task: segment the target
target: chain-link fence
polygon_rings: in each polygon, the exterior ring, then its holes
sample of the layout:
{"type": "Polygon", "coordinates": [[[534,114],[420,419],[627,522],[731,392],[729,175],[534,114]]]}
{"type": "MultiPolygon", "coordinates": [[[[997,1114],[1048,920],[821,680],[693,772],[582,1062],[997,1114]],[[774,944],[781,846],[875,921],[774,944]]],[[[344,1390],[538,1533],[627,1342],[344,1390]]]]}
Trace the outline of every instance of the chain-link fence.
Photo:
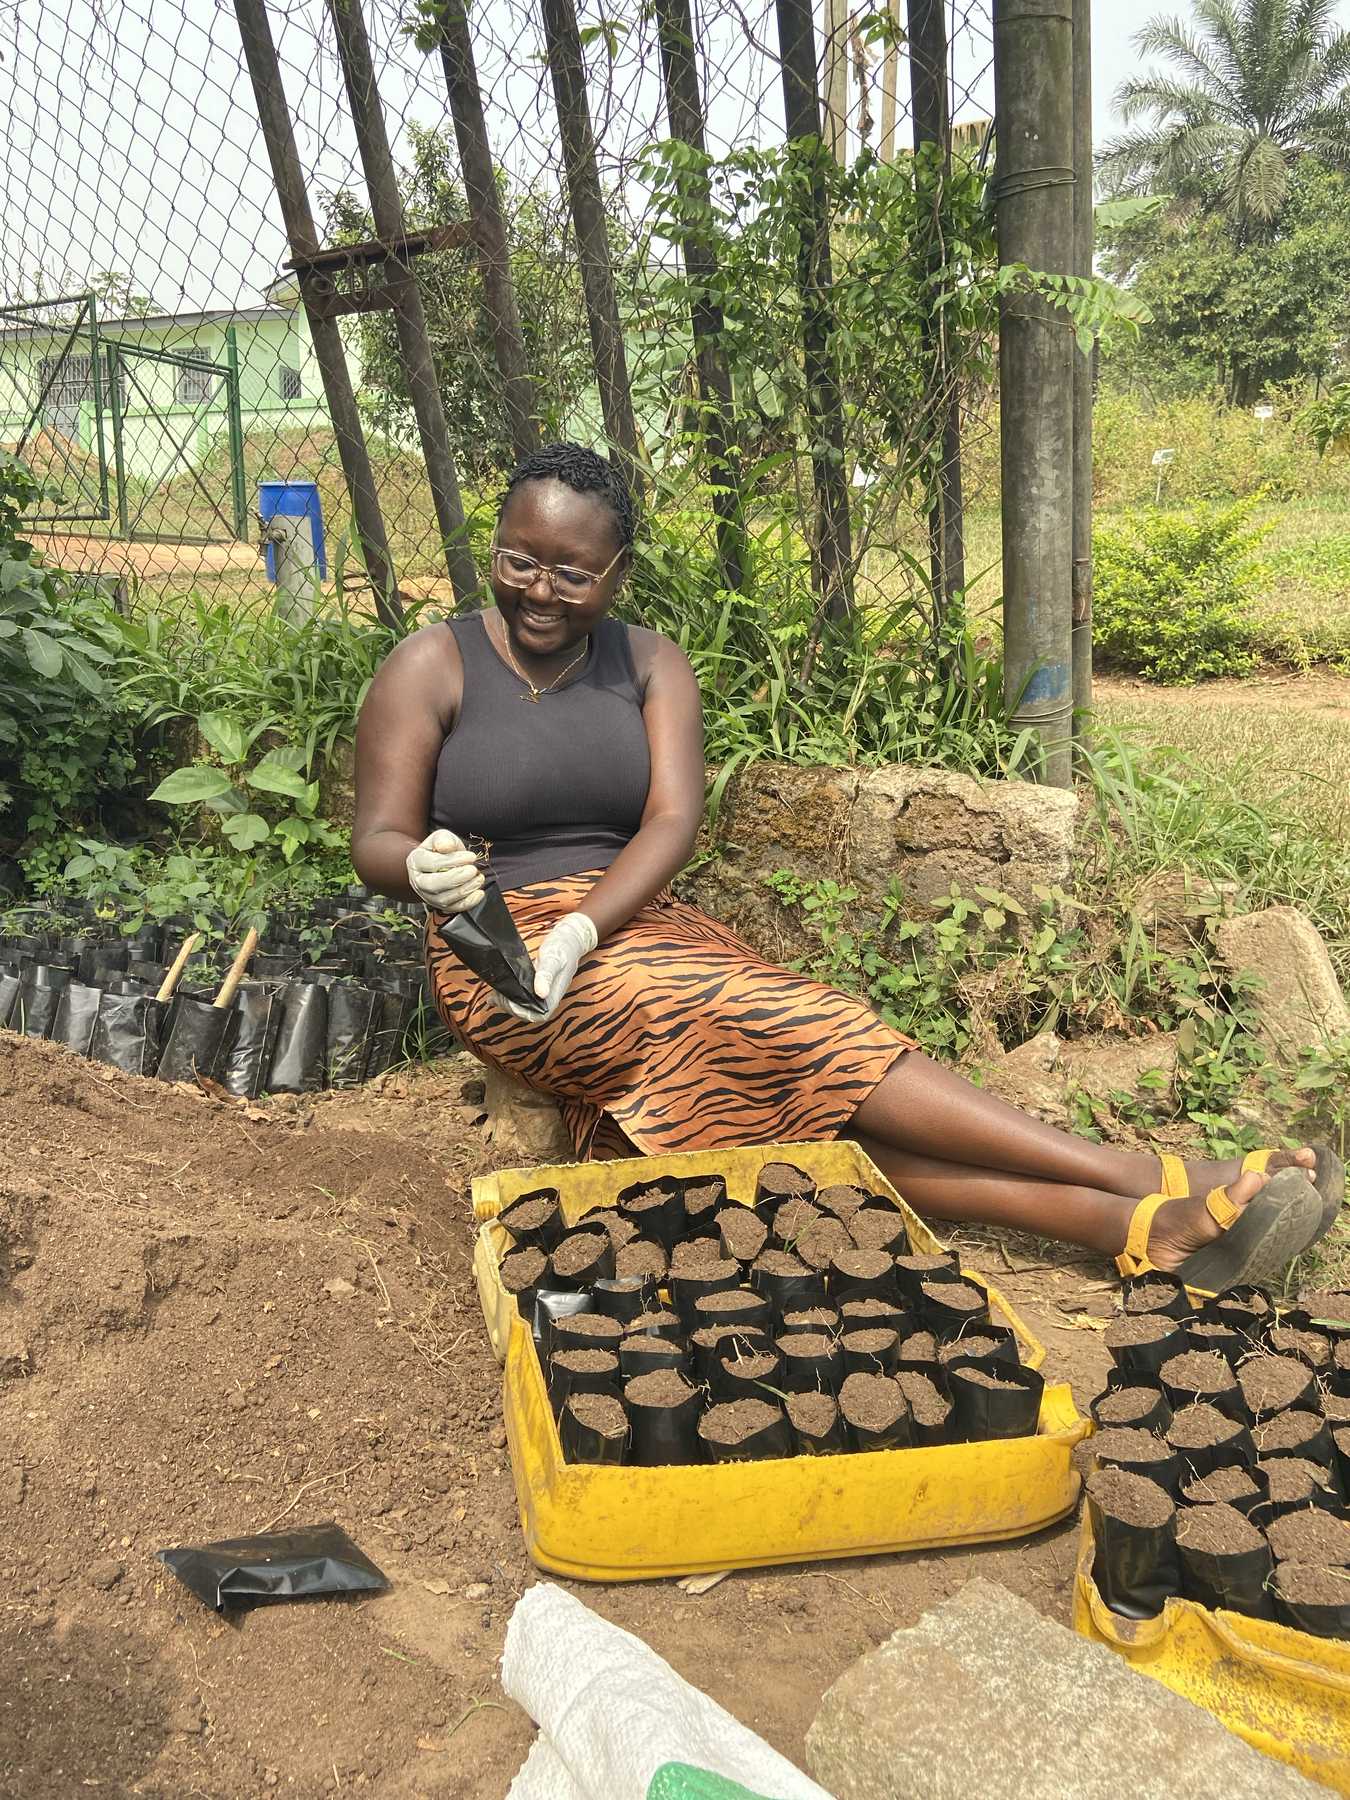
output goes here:
{"type": "Polygon", "coordinates": [[[503,473],[529,441],[563,436],[610,445],[632,465],[669,556],[702,559],[724,589],[792,572],[826,609],[963,585],[961,553],[994,465],[982,408],[990,385],[992,228],[982,201],[992,128],[990,0],[891,0],[878,12],[804,0],[620,0],[616,8],[567,0],[408,0],[301,0],[263,10],[260,0],[33,0],[0,13],[6,91],[0,284],[0,441],[39,471],[47,486],[31,535],[55,564],[125,577],[137,603],[163,606],[205,589],[256,607],[272,592],[257,515],[307,506],[327,583],[446,600],[469,585],[503,473]]]}

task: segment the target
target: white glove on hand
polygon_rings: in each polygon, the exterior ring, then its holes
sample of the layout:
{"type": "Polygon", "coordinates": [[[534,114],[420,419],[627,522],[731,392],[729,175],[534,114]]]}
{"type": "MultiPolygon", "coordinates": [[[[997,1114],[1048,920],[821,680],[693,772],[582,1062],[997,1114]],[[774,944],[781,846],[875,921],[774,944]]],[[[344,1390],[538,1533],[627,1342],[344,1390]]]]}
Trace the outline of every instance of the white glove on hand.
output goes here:
{"type": "Polygon", "coordinates": [[[485,883],[476,858],[459,837],[449,830],[441,829],[432,833],[407,856],[406,865],[409,883],[415,893],[431,909],[452,914],[469,911],[484,898],[485,883]]]}
{"type": "Polygon", "coordinates": [[[572,982],[581,958],[596,949],[599,934],[591,918],[577,911],[563,917],[550,931],[544,940],[534,961],[536,974],[535,992],[548,1003],[544,1013],[532,1013],[497,995],[498,1005],[523,1021],[542,1023],[552,1018],[572,982]]]}

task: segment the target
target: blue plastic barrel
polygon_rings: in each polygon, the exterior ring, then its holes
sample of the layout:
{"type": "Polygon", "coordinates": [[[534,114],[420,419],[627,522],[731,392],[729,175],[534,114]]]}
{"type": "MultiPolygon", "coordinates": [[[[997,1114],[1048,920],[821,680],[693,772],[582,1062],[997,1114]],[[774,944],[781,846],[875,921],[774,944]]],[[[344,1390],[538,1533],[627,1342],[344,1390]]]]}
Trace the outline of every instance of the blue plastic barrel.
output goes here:
{"type": "MultiPolygon", "coordinates": [[[[324,536],[319,489],[316,483],[308,481],[264,481],[259,484],[259,516],[265,522],[278,515],[308,518],[319,578],[326,579],[327,569],[324,536]]],[[[276,546],[268,543],[265,550],[268,578],[275,583],[277,577],[276,546]]]]}

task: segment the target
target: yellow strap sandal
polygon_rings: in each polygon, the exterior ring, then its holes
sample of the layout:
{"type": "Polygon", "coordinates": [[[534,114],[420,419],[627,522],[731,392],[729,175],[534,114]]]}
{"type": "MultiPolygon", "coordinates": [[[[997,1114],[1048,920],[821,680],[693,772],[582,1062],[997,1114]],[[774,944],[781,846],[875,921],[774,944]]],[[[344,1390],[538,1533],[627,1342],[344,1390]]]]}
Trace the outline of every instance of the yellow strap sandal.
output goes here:
{"type": "MultiPolygon", "coordinates": [[[[1170,1271],[1190,1288],[1207,1295],[1277,1274],[1321,1237],[1330,1226],[1321,1197],[1306,1171],[1290,1168],[1279,1171],[1245,1207],[1233,1204],[1225,1187],[1216,1187],[1206,1196],[1205,1207],[1219,1228],[1219,1235],[1170,1271]]],[[[1188,1197],[1189,1190],[1179,1158],[1163,1159],[1163,1191],[1144,1197],[1131,1215],[1124,1251],[1115,1259],[1120,1274],[1129,1277],[1148,1273],[1157,1268],[1148,1255],[1148,1239],[1155,1214],[1168,1199],[1188,1197]]],[[[1273,1149],[1253,1151],[1244,1159],[1243,1172],[1265,1172],[1273,1149]]]]}

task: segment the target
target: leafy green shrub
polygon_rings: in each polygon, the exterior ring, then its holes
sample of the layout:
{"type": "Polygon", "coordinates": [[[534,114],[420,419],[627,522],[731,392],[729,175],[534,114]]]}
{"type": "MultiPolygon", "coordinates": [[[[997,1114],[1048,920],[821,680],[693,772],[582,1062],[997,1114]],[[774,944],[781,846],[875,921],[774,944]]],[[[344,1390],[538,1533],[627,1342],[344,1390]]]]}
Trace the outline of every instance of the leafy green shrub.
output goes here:
{"type": "Polygon", "coordinates": [[[132,770],[130,710],[107,673],[114,659],[113,608],[97,591],[82,590],[40,563],[21,533],[21,513],[42,496],[41,483],[17,458],[0,451],[0,822],[18,843],[29,837],[66,844],[77,824],[94,816],[103,797],[122,794],[132,770]]]}
{"type": "Polygon", "coordinates": [[[1257,496],[1220,508],[1200,504],[1188,511],[1135,514],[1118,526],[1100,526],[1094,534],[1093,628],[1095,654],[1101,665],[1128,670],[1159,682],[1185,684],[1207,677],[1242,674],[1254,664],[1247,608],[1253,596],[1259,567],[1252,554],[1267,532],[1249,525],[1257,496]]]}

